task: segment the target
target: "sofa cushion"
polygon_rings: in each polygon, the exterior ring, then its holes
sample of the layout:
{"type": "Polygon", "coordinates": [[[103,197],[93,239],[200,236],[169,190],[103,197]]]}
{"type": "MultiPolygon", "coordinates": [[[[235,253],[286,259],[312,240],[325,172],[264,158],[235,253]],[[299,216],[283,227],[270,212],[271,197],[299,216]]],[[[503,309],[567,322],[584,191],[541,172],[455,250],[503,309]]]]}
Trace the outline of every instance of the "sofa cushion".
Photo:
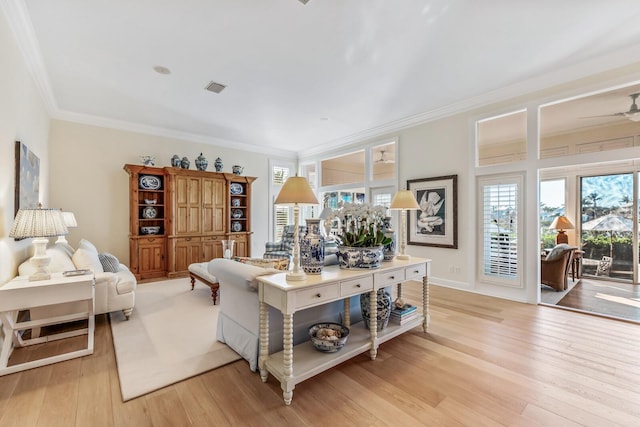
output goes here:
{"type": "Polygon", "coordinates": [[[72,258],[73,263],[77,269],[91,269],[95,273],[100,273],[104,272],[104,270],[98,256],[97,252],[94,253],[91,249],[87,249],[86,247],[80,246],[75,252],[72,258]]]}
{"type": "Polygon", "coordinates": [[[232,258],[232,260],[243,263],[259,267],[266,268],[273,268],[279,270],[287,270],[289,266],[289,258],[269,259],[258,258],[242,257],[236,257],[238,256],[232,258]]]}
{"type": "Polygon", "coordinates": [[[207,268],[208,272],[220,281],[225,280],[230,283],[241,283],[245,284],[254,290],[258,290],[258,284],[257,277],[270,274],[281,273],[281,271],[271,268],[265,268],[253,266],[249,264],[243,264],[235,262],[229,259],[217,258],[209,262],[207,268]]]}
{"type": "Polygon", "coordinates": [[[119,260],[113,255],[109,253],[99,253],[98,256],[100,262],[103,268],[104,272],[114,272],[114,273],[119,271],[120,265],[119,260]]]}
{"type": "Polygon", "coordinates": [[[68,256],[70,260],[75,251],[71,245],[68,242],[64,241],[57,241],[54,247],[64,251],[68,256]]]}

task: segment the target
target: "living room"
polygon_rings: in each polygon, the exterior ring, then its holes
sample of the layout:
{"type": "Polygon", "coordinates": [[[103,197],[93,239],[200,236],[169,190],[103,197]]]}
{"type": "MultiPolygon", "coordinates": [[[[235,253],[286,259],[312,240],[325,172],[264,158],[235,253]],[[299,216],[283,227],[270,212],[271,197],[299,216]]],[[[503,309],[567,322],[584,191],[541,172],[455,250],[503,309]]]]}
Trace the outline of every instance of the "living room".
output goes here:
{"type": "MultiPolygon", "coordinates": [[[[479,263],[477,211],[477,177],[519,173],[524,176],[523,213],[537,213],[539,209],[537,196],[538,172],[542,169],[640,158],[638,146],[597,153],[586,153],[560,158],[538,159],[536,153],[538,106],[557,100],[640,81],[640,59],[631,47],[621,44],[615,52],[563,63],[564,68],[551,69],[471,98],[457,97],[458,101],[391,125],[381,118],[374,132],[365,129],[350,138],[300,151],[282,150],[216,139],[192,138],[185,132],[145,132],[145,126],[110,126],[114,121],[71,120],[73,116],[50,111],[46,94],[32,74],[32,64],[23,56],[22,41],[13,33],[15,22],[9,22],[5,7],[0,27],[0,55],[5,58],[1,85],[0,114],[3,124],[0,130],[0,207],[0,284],[9,281],[17,274],[18,265],[31,256],[31,240],[16,241],[8,237],[14,218],[14,196],[15,182],[14,143],[21,140],[40,160],[40,200],[45,207],[55,207],[74,212],[79,224],[67,237],[74,248],[83,237],[128,264],[129,254],[128,175],[122,170],[125,163],[140,163],[140,156],[153,155],[158,166],[168,166],[172,155],[187,156],[193,161],[201,152],[212,162],[217,157],[223,159],[225,172],[236,164],[244,166],[244,174],[257,177],[253,185],[253,230],[251,255],[260,257],[264,251],[264,243],[273,239],[273,225],[267,221],[274,197],[270,185],[270,164],[278,161],[302,165],[362,149],[366,150],[391,140],[397,141],[397,189],[404,188],[408,179],[458,175],[458,248],[454,249],[409,245],[406,250],[413,256],[432,259],[430,282],[440,287],[466,291],[481,298],[489,296],[532,304],[539,303],[539,234],[536,226],[523,231],[521,242],[525,255],[519,287],[481,281],[477,274],[479,263]],[[519,109],[528,109],[527,160],[512,164],[482,167],[476,166],[475,125],[477,121],[519,109]]],[[[240,375],[244,384],[253,384],[244,372],[240,375]]],[[[537,215],[531,214],[525,221],[537,221],[537,215]]],[[[111,346],[105,333],[102,344],[111,346]]],[[[452,83],[450,91],[458,91],[452,83]]],[[[492,302],[487,302],[488,313],[492,302]]]]}

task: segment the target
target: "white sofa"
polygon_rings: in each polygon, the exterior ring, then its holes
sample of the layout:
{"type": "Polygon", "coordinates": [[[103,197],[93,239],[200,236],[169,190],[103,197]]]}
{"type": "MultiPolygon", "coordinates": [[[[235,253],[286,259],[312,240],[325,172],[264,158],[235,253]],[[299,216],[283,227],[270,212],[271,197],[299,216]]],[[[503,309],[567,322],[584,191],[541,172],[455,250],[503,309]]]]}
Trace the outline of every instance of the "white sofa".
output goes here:
{"type": "MultiPolygon", "coordinates": [[[[94,314],[99,314],[122,310],[128,321],[135,304],[135,291],[137,284],[136,279],[126,265],[111,261],[110,266],[115,272],[104,271],[100,257],[107,254],[99,254],[94,245],[83,239],[76,250],[66,243],[57,243],[47,249],[47,253],[51,258],[51,262],[47,268],[49,272],[56,273],[71,270],[88,268],[94,271],[95,279],[95,297],[94,314]]],[[[37,307],[31,310],[32,319],[44,317],[45,311],[49,316],[54,313],[68,311],[65,307],[58,306],[37,307]]],[[[31,275],[35,270],[28,259],[19,266],[19,275],[24,276],[31,275]]]]}
{"type": "MultiPolygon", "coordinates": [[[[249,362],[250,370],[256,371],[259,353],[259,309],[257,276],[282,272],[278,270],[267,269],[225,259],[214,259],[208,263],[208,272],[217,278],[220,292],[219,313],[217,327],[217,340],[225,343],[249,362]]],[[[294,345],[308,340],[308,327],[317,322],[342,322],[343,301],[338,301],[294,313],[294,345]]],[[[283,318],[279,311],[269,306],[269,354],[283,349],[283,318]]],[[[351,298],[350,307],[351,322],[355,323],[362,319],[358,296],[351,298]]]]}

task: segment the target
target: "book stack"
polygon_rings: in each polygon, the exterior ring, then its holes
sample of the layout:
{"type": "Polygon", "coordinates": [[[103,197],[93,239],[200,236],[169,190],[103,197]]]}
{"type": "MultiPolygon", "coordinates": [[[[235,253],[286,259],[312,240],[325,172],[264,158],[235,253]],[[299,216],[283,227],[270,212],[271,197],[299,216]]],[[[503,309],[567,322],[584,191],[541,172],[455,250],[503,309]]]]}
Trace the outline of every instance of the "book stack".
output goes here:
{"type": "Polygon", "coordinates": [[[417,316],[417,307],[409,304],[405,304],[401,307],[394,307],[391,313],[390,320],[391,321],[396,324],[402,325],[416,318],[417,316]]]}

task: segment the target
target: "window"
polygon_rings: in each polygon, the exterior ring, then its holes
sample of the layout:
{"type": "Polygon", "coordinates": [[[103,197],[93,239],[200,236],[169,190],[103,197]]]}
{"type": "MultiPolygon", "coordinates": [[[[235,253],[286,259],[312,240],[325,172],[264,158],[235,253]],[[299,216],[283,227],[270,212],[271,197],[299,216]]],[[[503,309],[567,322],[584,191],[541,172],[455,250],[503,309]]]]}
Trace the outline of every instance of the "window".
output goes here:
{"type": "Polygon", "coordinates": [[[520,270],[522,251],[518,242],[522,221],[518,214],[522,211],[520,196],[523,180],[522,176],[511,175],[496,177],[482,177],[478,179],[479,186],[478,191],[480,204],[479,208],[480,216],[481,248],[482,260],[479,273],[481,279],[492,283],[516,287],[522,287],[522,274],[520,270]]]}
{"type": "MultiPolygon", "coordinates": [[[[293,216],[291,207],[286,205],[276,205],[272,203],[273,208],[273,236],[276,241],[281,239],[283,230],[285,226],[293,222],[293,216]]],[[[293,165],[273,164],[271,168],[271,188],[272,202],[273,202],[279,193],[282,186],[286,180],[291,174],[293,169],[293,165]]]]}
{"type": "Polygon", "coordinates": [[[562,179],[554,179],[540,181],[540,238],[543,249],[553,248],[555,244],[556,231],[548,229],[554,218],[561,215],[565,215],[565,193],[566,181],[563,177],[562,179]]]}
{"type": "Polygon", "coordinates": [[[510,163],[525,160],[526,158],[526,138],[527,116],[526,111],[519,111],[483,120],[477,122],[477,147],[478,165],[481,166],[510,163]]]}
{"type": "Polygon", "coordinates": [[[362,183],[365,181],[365,161],[365,154],[363,150],[321,161],[321,165],[322,187],[347,184],[362,183]]]}

